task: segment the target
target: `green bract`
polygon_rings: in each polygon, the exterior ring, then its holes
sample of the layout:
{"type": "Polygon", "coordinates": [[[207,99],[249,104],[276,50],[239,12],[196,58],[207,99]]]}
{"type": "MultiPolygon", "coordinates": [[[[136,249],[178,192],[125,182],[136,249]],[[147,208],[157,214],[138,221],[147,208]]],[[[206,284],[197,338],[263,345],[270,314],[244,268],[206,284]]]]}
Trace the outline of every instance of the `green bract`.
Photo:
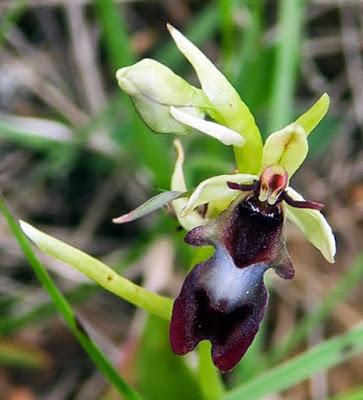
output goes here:
{"type": "MultiPolygon", "coordinates": [[[[274,171],[282,168],[290,179],[303,162],[308,152],[308,144],[307,137],[328,111],[329,97],[326,93],[308,110],[293,123],[280,130],[269,135],[264,145],[253,115],[226,78],[205,55],[176,29],[168,25],[169,30],[177,46],[194,68],[201,85],[201,89],[195,88],[166,67],[153,60],[143,60],[133,66],[120,69],[117,74],[120,87],[128,93],[145,122],[155,131],[182,134],[190,133],[193,128],[217,139],[224,144],[233,146],[238,173],[212,177],[200,183],[192,193],[187,192],[183,172],[184,153],[180,142],[176,140],[177,158],[171,184],[172,192],[180,192],[185,195],[172,201],[172,206],[181,225],[188,230],[207,223],[227,208],[236,197],[240,195],[238,191],[229,188],[227,182],[246,186],[259,179],[262,172],[268,170],[274,171]],[[197,207],[208,204],[208,209],[204,215],[198,213],[197,207]],[[206,115],[214,121],[204,120],[206,115]]],[[[284,203],[287,218],[296,224],[312,244],[318,248],[329,262],[334,262],[335,248],[335,241],[330,227],[321,213],[317,209],[297,208],[284,203]]],[[[286,192],[292,202],[303,202],[303,197],[288,186],[286,192]]],[[[265,197],[273,201],[278,193],[263,192],[265,197]]]]}

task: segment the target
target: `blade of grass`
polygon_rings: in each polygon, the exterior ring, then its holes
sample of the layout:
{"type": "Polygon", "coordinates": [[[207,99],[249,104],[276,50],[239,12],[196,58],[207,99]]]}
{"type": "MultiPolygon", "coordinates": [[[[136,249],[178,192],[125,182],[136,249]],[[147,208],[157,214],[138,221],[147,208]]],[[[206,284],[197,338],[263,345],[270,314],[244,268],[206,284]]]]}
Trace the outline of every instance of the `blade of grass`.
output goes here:
{"type": "Polygon", "coordinates": [[[291,1],[279,0],[279,41],[277,49],[273,85],[273,89],[271,99],[270,112],[268,124],[268,132],[272,132],[284,126],[291,119],[293,108],[293,101],[298,68],[298,58],[300,50],[304,11],[304,0],[299,0],[291,1]]]}
{"type": "Polygon", "coordinates": [[[230,77],[231,73],[231,65],[234,47],[234,38],[233,9],[233,1],[229,0],[218,0],[218,5],[220,21],[221,21],[220,25],[222,40],[222,61],[223,71],[228,78],[230,77]]]}
{"type": "Polygon", "coordinates": [[[223,400],[229,400],[252,399],[257,400],[264,396],[280,392],[289,388],[313,375],[318,372],[329,368],[341,363],[346,360],[363,351],[363,325],[360,324],[350,330],[345,334],[325,341],[302,354],[260,375],[256,378],[246,383],[239,386],[224,395],[223,400]]]}
{"type": "Polygon", "coordinates": [[[53,237],[46,234],[26,223],[22,221],[20,225],[27,237],[31,239],[39,248],[42,252],[66,263],[79,271],[104,288],[117,296],[122,298],[134,305],[143,309],[164,319],[169,320],[171,315],[172,301],[171,299],[145,289],[137,285],[118,274],[112,269],[100,261],[81,251],[53,237]]]}
{"type": "Polygon", "coordinates": [[[271,67],[271,61],[276,47],[269,48],[264,41],[264,16],[265,4],[264,0],[255,0],[253,1],[244,1],[246,12],[249,16],[246,26],[243,26],[241,32],[238,36],[237,48],[235,52],[235,57],[236,67],[232,82],[239,92],[248,106],[253,110],[256,115],[261,109],[266,107],[270,98],[273,70],[271,67]]]}
{"type": "Polygon", "coordinates": [[[249,8],[250,16],[248,24],[242,33],[240,48],[238,50],[238,67],[235,78],[232,82],[243,87],[247,87],[250,86],[251,82],[245,80],[247,70],[249,66],[254,60],[258,58],[261,53],[262,39],[262,24],[263,0],[256,0],[252,2],[247,2],[251,4],[249,8]]]}
{"type": "Polygon", "coordinates": [[[294,328],[290,334],[278,345],[274,348],[269,357],[269,361],[270,365],[274,365],[281,361],[284,357],[297,347],[309,334],[317,326],[328,317],[336,305],[344,301],[355,287],[359,284],[363,276],[363,252],[345,273],[341,279],[325,298],[324,300],[320,302],[315,310],[305,316],[294,328]]]}
{"type": "Polygon", "coordinates": [[[124,398],[128,400],[141,400],[141,398],[123,379],[118,373],[116,369],[109,362],[102,352],[86,333],[80,324],[70,305],[54,283],[47,271],[34,254],[28,241],[21,229],[9,210],[3,197],[0,197],[0,211],[3,215],[23,252],[28,261],[32,267],[37,277],[53,301],[57,309],[63,317],[69,328],[80,344],[97,367],[110,381],[124,398]]]}
{"type": "Polygon", "coordinates": [[[98,17],[102,27],[104,40],[107,46],[109,56],[112,68],[115,70],[128,65],[134,61],[134,58],[129,43],[128,34],[124,23],[120,23],[121,17],[120,19],[119,10],[113,0],[95,0],[94,2],[98,17]]]}

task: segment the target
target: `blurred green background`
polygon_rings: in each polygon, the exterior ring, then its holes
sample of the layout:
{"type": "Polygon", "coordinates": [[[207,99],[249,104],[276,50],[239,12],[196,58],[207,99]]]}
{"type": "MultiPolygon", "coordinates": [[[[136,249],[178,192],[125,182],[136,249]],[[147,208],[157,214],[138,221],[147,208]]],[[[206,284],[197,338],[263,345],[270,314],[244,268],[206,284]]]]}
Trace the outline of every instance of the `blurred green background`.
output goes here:
{"type": "MultiPolygon", "coordinates": [[[[251,350],[235,370],[222,378],[226,388],[233,388],[259,376],[263,371],[337,334],[343,334],[362,320],[363,308],[362,277],[363,169],[362,125],[363,121],[363,6],[360,1],[180,0],[151,1],[147,0],[0,0],[0,188],[16,215],[49,233],[103,260],[129,278],[152,290],[175,297],[187,270],[193,263],[193,249],[183,243],[183,234],[176,221],[163,211],[124,226],[112,225],[111,219],[137,206],[152,195],[169,188],[174,156],[171,136],[154,134],[143,124],[126,95],[117,88],[115,70],[145,57],[151,57],[165,64],[192,83],[198,84],[191,68],[178,52],[166,30],[166,22],[170,22],[182,31],[220,67],[249,106],[265,136],[289,122],[306,109],[324,92],[329,92],[332,102],[329,114],[309,138],[309,158],[294,179],[294,186],[308,198],[325,203],[324,213],[334,229],[338,245],[337,262],[330,266],[293,226],[287,226],[288,247],[298,273],[291,283],[269,275],[270,304],[263,328],[251,350]]],[[[0,399],[90,399],[115,399],[120,398],[82,350],[59,317],[22,254],[2,217],[0,223],[0,399]]],[[[40,256],[57,284],[66,295],[89,334],[114,364],[128,383],[137,389],[146,400],[218,399],[218,393],[208,394],[208,378],[198,377],[193,368],[196,362],[195,354],[185,360],[171,354],[168,343],[167,324],[134,308],[96,286],[71,268],[52,259],[40,256]]],[[[301,375],[267,399],[339,399],[363,399],[363,357],[357,356],[328,370],[323,367],[309,378],[309,362],[300,364],[301,375]]],[[[185,173],[190,188],[209,176],[234,171],[233,158],[229,149],[197,133],[183,140],[186,154],[185,173]]]]}

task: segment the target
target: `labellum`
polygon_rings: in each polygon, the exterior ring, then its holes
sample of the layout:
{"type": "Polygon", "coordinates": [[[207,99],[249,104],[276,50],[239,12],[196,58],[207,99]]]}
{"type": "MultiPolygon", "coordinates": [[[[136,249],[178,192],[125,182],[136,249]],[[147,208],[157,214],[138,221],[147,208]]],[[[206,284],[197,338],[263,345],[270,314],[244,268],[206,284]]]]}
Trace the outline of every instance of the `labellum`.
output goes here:
{"type": "MultiPolygon", "coordinates": [[[[263,280],[264,274],[269,268],[273,268],[278,275],[285,279],[291,279],[294,275],[294,269],[287,251],[283,232],[285,191],[288,181],[287,173],[280,167],[267,167],[261,174],[260,180],[249,185],[227,184],[232,189],[240,190],[241,194],[218,218],[206,225],[197,227],[187,233],[185,241],[194,246],[212,245],[215,249],[213,256],[206,261],[195,266],[185,279],[181,292],[174,304],[170,330],[170,339],[172,348],[175,353],[181,355],[188,353],[202,340],[210,340],[212,347],[212,358],[215,365],[222,371],[230,371],[244,355],[257,333],[267,305],[268,293],[263,280]]],[[[321,207],[315,202],[300,202],[297,207],[321,207]]]]}

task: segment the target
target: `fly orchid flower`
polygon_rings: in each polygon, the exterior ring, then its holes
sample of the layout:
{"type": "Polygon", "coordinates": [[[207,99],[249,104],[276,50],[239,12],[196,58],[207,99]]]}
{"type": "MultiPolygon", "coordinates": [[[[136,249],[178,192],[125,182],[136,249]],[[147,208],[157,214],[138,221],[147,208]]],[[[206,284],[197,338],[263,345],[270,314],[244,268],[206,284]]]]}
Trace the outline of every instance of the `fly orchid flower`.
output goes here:
{"type": "Polygon", "coordinates": [[[193,87],[166,67],[152,60],[143,60],[133,66],[120,69],[117,74],[120,86],[129,94],[140,114],[151,128],[158,132],[170,132],[185,135],[193,128],[217,139],[224,144],[233,146],[238,172],[212,177],[202,182],[191,192],[187,190],[183,173],[184,152],[180,141],[176,139],[177,158],[171,182],[171,191],[160,194],[132,212],[114,220],[116,222],[128,222],[171,202],[180,224],[188,231],[184,241],[194,246],[213,246],[215,251],[211,258],[195,266],[185,279],[182,289],[174,304],[170,328],[171,349],[177,354],[182,355],[192,351],[201,340],[209,340],[212,345],[212,360],[221,371],[230,371],[246,352],[257,333],[267,305],[268,295],[263,279],[266,271],[271,268],[282,278],[291,279],[294,275],[294,269],[285,245],[284,226],[286,218],[296,224],[312,244],[317,247],[329,262],[334,262],[335,242],[331,229],[321,212],[322,204],[306,200],[289,186],[290,180],[308,153],[308,135],[326,114],[330,99],[326,93],[306,112],[293,123],[279,131],[270,134],[264,144],[254,118],[235,90],[217,68],[198,49],[173,27],[167,26],[179,49],[193,66],[201,84],[201,89],[193,87]],[[206,206],[206,212],[199,213],[201,205],[206,206]]]}

